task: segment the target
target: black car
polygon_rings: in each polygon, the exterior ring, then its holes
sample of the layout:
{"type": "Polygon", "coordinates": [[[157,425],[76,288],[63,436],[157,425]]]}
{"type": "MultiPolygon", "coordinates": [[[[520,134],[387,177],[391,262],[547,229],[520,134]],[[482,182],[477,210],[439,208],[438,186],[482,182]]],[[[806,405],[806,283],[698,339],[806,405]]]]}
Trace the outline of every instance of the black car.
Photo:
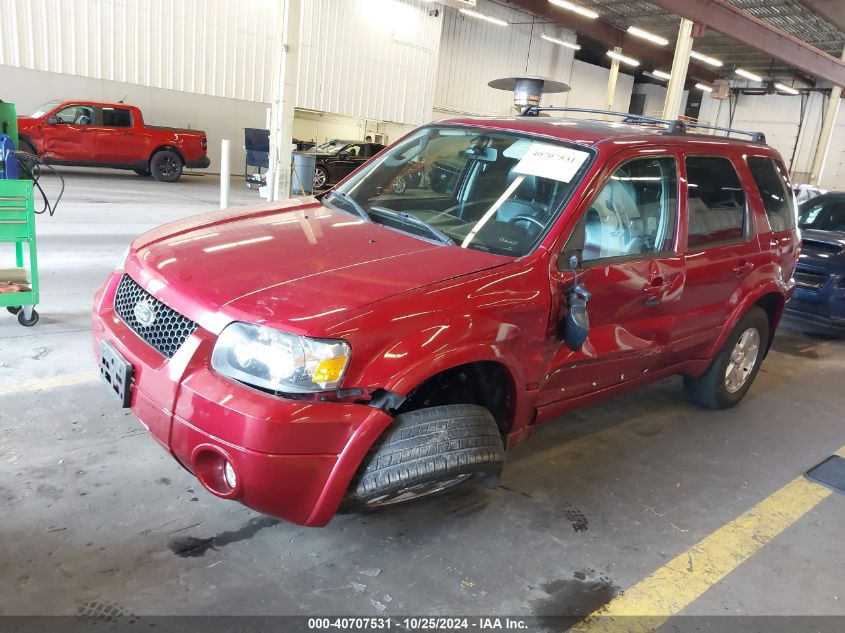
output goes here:
{"type": "Polygon", "coordinates": [[[314,190],[323,189],[341,180],[358,167],[386,147],[380,144],[358,141],[348,141],[334,139],[311,148],[308,152],[317,155],[314,183],[314,190]]]}
{"type": "Polygon", "coordinates": [[[788,315],[825,332],[845,335],[845,192],[823,194],[805,202],[799,206],[799,225],[802,236],[801,254],[794,277],[796,286],[793,298],[785,307],[788,315]]]}

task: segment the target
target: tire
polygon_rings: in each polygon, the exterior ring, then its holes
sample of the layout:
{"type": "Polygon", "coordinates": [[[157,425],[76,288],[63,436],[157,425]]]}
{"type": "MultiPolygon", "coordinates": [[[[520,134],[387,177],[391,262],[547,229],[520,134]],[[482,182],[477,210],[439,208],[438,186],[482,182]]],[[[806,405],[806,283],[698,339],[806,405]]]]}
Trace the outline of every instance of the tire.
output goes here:
{"type": "Polygon", "coordinates": [[[699,377],[684,376],[684,387],[691,402],[706,409],[716,410],[729,408],[737,405],[750,388],[764,359],[768,345],[770,328],[768,316],[761,308],[754,306],[745,314],[731,333],[724,345],[705,374],[699,377]],[[752,349],[748,345],[753,345],[756,338],[756,347],[753,351],[754,357],[751,362],[752,349]]]}
{"type": "Polygon", "coordinates": [[[174,152],[170,150],[162,150],[155,153],[150,162],[150,171],[154,179],[160,182],[175,182],[181,177],[184,166],[182,159],[174,152]]]}
{"type": "Polygon", "coordinates": [[[313,186],[314,190],[319,190],[325,188],[329,183],[329,174],[325,168],[321,166],[317,166],[315,170],[313,186]]]}
{"type": "Polygon", "coordinates": [[[152,174],[151,173],[148,169],[134,169],[133,171],[138,175],[144,177],[148,177],[152,174]]]}
{"type": "Polygon", "coordinates": [[[37,311],[33,308],[30,319],[27,319],[23,310],[19,311],[17,314],[18,321],[20,325],[27,327],[33,326],[37,324],[39,319],[39,315],[37,311]]]}
{"type": "Polygon", "coordinates": [[[497,484],[503,466],[505,455],[502,439],[495,420],[488,410],[480,406],[461,404],[440,406],[417,410],[398,415],[391,426],[370,450],[350,488],[343,506],[346,511],[372,509],[429,496],[472,481],[485,480],[497,484]]]}

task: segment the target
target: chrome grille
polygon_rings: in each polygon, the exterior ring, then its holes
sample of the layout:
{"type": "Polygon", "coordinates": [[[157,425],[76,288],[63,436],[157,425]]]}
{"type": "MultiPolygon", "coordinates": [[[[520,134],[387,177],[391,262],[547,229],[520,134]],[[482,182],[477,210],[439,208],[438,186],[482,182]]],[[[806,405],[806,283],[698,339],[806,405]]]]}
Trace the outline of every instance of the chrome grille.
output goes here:
{"type": "Polygon", "coordinates": [[[197,324],[183,316],[155,298],[144,290],[128,275],[124,274],[116,291],[114,307],[117,314],[143,340],[167,358],[171,358],[186,340],[198,328],[197,324]],[[140,304],[146,304],[154,316],[153,322],[145,326],[140,322],[136,313],[136,307],[140,304]]]}
{"type": "Polygon", "coordinates": [[[818,290],[826,284],[829,278],[829,275],[799,266],[796,270],[794,277],[796,285],[801,288],[813,290],[818,290]]]}

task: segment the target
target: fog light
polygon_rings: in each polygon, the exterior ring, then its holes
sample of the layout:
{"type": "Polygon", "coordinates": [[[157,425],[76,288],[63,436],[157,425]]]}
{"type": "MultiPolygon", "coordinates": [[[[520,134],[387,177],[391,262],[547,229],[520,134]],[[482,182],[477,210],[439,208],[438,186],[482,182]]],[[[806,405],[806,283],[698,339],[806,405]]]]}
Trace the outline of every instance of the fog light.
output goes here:
{"type": "Polygon", "coordinates": [[[227,484],[234,490],[237,486],[237,477],[234,468],[230,462],[226,461],[224,465],[224,477],[227,484]]]}

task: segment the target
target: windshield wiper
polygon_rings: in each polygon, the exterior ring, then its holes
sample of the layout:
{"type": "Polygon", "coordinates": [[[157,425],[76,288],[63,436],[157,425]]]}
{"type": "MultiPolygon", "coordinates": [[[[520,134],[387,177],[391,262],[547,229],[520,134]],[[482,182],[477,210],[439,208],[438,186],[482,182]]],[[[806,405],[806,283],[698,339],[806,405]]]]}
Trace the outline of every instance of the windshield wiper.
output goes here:
{"type": "Polygon", "coordinates": [[[349,204],[354,210],[357,215],[367,222],[372,222],[372,220],[364,208],[348,194],[344,192],[336,190],[331,190],[329,193],[330,196],[335,197],[349,204]]]}
{"type": "Polygon", "coordinates": [[[436,240],[446,245],[455,245],[455,241],[438,228],[416,216],[408,213],[396,211],[379,206],[372,206],[371,210],[399,221],[408,223],[427,230],[436,240]]]}

